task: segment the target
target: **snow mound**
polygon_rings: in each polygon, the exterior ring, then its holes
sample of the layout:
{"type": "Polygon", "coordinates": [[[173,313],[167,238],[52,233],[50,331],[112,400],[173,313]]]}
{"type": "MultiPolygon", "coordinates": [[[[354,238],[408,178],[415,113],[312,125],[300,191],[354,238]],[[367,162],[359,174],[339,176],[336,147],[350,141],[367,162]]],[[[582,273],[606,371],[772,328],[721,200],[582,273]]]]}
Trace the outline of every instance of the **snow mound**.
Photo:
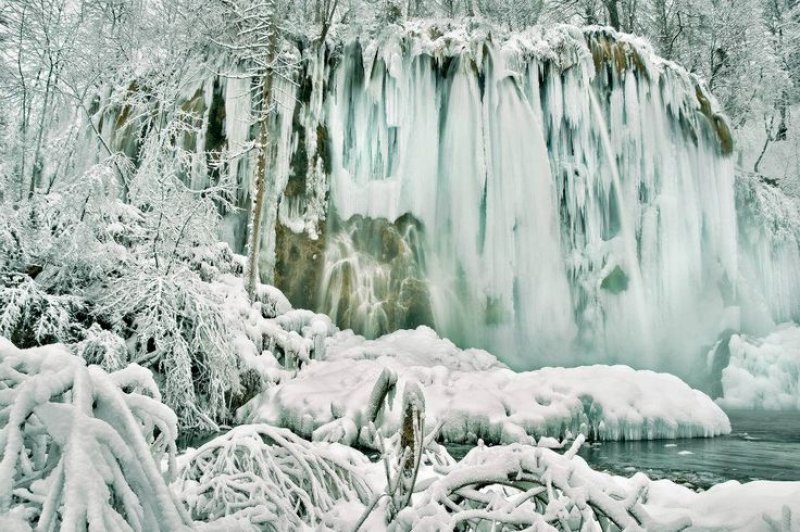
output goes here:
{"type": "Polygon", "coordinates": [[[717,403],[726,408],[751,408],[773,410],[781,410],[800,409],[800,327],[793,324],[785,324],[762,339],[741,335],[733,335],[729,342],[730,359],[729,364],[722,372],[723,397],[717,403]]]}
{"type": "Polygon", "coordinates": [[[646,508],[651,516],[661,521],[678,519],[685,517],[691,519],[693,526],[690,530],[717,530],[751,532],[795,531],[800,529],[800,482],[755,481],[742,484],[734,480],[716,485],[707,491],[697,493],[685,487],[666,480],[649,482],[646,508]]]}
{"type": "Polygon", "coordinates": [[[582,433],[592,439],[604,440],[709,437],[730,432],[728,417],[710,398],[672,375],[636,370],[626,366],[594,366],[574,368],[550,368],[518,373],[510,370],[489,353],[475,349],[461,350],[425,326],[415,330],[399,331],[369,342],[347,330],[336,334],[327,340],[325,360],[312,360],[293,378],[264,391],[239,411],[240,418],[283,426],[312,439],[370,446],[371,440],[362,433],[373,423],[384,434],[393,434],[399,426],[403,391],[411,383],[419,384],[426,396],[426,431],[440,424],[440,439],[446,442],[471,443],[480,439],[493,443],[531,442],[531,438],[554,437],[562,439],[582,433]]]}

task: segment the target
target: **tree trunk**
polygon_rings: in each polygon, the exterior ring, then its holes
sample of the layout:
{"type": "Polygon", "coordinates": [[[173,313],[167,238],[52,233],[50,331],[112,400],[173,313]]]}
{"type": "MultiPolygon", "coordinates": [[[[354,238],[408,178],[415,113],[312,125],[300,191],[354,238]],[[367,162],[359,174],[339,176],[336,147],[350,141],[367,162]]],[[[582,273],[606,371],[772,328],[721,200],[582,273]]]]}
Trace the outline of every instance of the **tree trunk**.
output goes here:
{"type": "Polygon", "coordinates": [[[48,72],[41,113],[35,144],[32,172],[29,187],[29,192],[28,197],[32,198],[39,184],[43,168],[43,162],[41,152],[48,110],[51,91],[51,85],[53,73],[53,66],[51,62],[48,72]]]}
{"type": "Polygon", "coordinates": [[[619,0],[606,0],[606,7],[608,12],[609,18],[609,24],[616,30],[620,30],[621,24],[620,26],[619,0]]]}
{"type": "Polygon", "coordinates": [[[273,95],[273,73],[272,69],[275,59],[277,44],[277,28],[272,24],[272,33],[266,55],[266,70],[262,82],[261,109],[259,121],[258,153],[255,178],[255,193],[251,203],[248,245],[247,291],[250,299],[254,299],[255,290],[259,280],[258,260],[260,252],[261,234],[267,177],[270,171],[272,151],[272,141],[270,129],[271,123],[270,119],[273,95]]]}

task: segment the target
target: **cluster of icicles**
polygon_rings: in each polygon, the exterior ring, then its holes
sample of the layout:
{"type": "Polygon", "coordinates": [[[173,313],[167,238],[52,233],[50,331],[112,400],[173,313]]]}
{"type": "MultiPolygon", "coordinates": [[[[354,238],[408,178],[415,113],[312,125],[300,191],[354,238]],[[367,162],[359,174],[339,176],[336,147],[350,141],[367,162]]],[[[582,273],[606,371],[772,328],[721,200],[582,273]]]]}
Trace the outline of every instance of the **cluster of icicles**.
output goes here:
{"type": "MultiPolygon", "coordinates": [[[[463,345],[486,347],[515,367],[616,360],[642,367],[682,367],[735,318],[737,259],[734,171],[711,99],[700,85],[680,69],[659,63],[643,45],[598,31],[583,33],[560,28],[535,31],[500,42],[491,39],[439,49],[419,35],[384,42],[376,52],[351,45],[328,70],[317,119],[326,125],[330,144],[329,202],[343,221],[357,215],[391,220],[410,213],[424,228],[422,257],[435,326],[440,333],[463,345]]],[[[383,318],[385,295],[373,291],[380,251],[342,258],[339,245],[326,262],[321,294],[345,288],[358,294],[349,311],[361,314],[362,330],[372,332],[383,318]],[[346,262],[348,283],[337,282],[336,271],[346,262]]],[[[335,315],[338,308],[320,308],[335,315]]]]}
{"type": "MultiPolygon", "coordinates": [[[[747,321],[785,319],[793,310],[772,311],[770,302],[748,300],[780,289],[754,289],[796,267],[800,254],[784,253],[780,264],[771,264],[771,250],[745,246],[759,257],[742,262],[730,133],[713,99],[700,82],[677,66],[659,59],[644,42],[599,28],[537,27],[520,34],[502,35],[487,27],[421,23],[390,30],[378,40],[348,42],[308,56],[297,84],[278,78],[277,162],[269,180],[261,268],[267,282],[275,266],[277,228],[311,239],[324,238],[326,252],[318,275],[307,280],[317,295],[318,309],[342,325],[372,337],[415,320],[399,314],[423,297],[421,321],[462,346],[485,347],[515,368],[613,361],[685,374],[693,370],[724,329],[747,329],[747,321]],[[375,232],[377,226],[407,236],[399,243],[359,237],[359,230],[375,232]],[[744,307],[764,310],[756,318],[740,310],[744,307]],[[306,165],[296,166],[298,153],[304,153],[306,165]],[[765,267],[771,275],[755,282],[765,267]]],[[[234,77],[216,81],[224,99],[227,150],[243,152],[251,136],[250,80],[234,77]]],[[[246,205],[253,165],[246,155],[230,167],[246,205]]],[[[246,214],[231,215],[224,237],[242,249],[246,214]]],[[[208,80],[202,88],[209,106],[215,89],[208,80]]]]}

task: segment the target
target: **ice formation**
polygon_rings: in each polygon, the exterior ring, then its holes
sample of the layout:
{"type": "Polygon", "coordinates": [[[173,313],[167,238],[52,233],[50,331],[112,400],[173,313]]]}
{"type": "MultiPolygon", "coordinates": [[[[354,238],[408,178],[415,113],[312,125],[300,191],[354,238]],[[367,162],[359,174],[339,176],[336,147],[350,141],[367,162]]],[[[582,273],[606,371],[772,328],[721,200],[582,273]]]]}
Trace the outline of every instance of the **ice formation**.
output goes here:
{"type": "MultiPolygon", "coordinates": [[[[512,366],[524,368],[547,363],[568,364],[590,360],[622,361],[639,367],[686,368],[686,359],[696,353],[698,339],[712,343],[725,324],[737,274],[736,235],[732,162],[724,155],[725,134],[704,89],[682,70],[658,61],[644,44],[597,29],[549,28],[501,38],[457,27],[433,39],[435,27],[419,27],[363,50],[358,44],[346,47],[331,70],[320,121],[328,129],[330,208],[337,218],[397,219],[410,214],[421,226],[420,249],[401,249],[401,253],[414,253],[423,266],[435,329],[462,345],[489,347],[512,366]]],[[[381,265],[387,253],[385,240],[369,253],[327,253],[321,293],[326,295],[322,310],[336,316],[342,310],[325,302],[341,299],[343,290],[356,291],[344,312],[363,315],[361,332],[379,331],[392,302],[384,287],[396,271],[381,265]]]]}
{"type": "Polygon", "coordinates": [[[763,338],[755,338],[742,335],[733,335],[728,342],[729,363],[722,371],[721,381],[723,396],[717,402],[726,408],[753,408],[773,410],[800,410],[800,327],[793,324],[785,324],[763,338]]]}
{"type": "Polygon", "coordinates": [[[423,326],[413,331],[398,331],[376,340],[367,340],[346,330],[328,339],[325,360],[313,360],[294,377],[264,391],[240,411],[241,417],[253,422],[265,422],[286,427],[302,435],[319,440],[366,445],[372,444],[363,433],[372,423],[387,435],[396,431],[399,426],[403,392],[407,386],[419,384],[424,391],[427,405],[425,423],[429,429],[441,423],[440,435],[444,441],[474,443],[480,438],[487,442],[530,442],[533,438],[574,436],[581,432],[594,439],[644,439],[715,436],[731,431],[727,417],[708,396],[688,386],[675,376],[621,366],[590,366],[574,368],[549,368],[519,373],[512,371],[487,352],[476,349],[461,350],[448,340],[440,339],[432,329],[423,326]]]}
{"type": "MultiPolygon", "coordinates": [[[[799,220],[797,206],[757,179],[745,177],[735,185],[731,133],[704,85],[678,66],[658,58],[646,42],[599,27],[539,26],[514,34],[482,23],[414,22],[388,28],[378,36],[332,38],[325,49],[306,47],[295,81],[277,79],[276,161],[268,183],[261,265],[262,280],[283,289],[294,306],[328,314],[338,326],[370,337],[427,324],[462,347],[486,347],[515,369],[603,362],[670,371],[688,377],[702,367],[702,355],[726,330],[765,334],[773,324],[800,317],[800,286],[794,274],[800,264],[800,240],[792,222],[782,223],[772,207],[799,220]]],[[[237,184],[237,204],[245,210],[227,214],[223,235],[237,252],[243,250],[253,164],[251,81],[242,76],[197,76],[183,87],[186,103],[203,124],[192,145],[199,153],[223,151],[227,158],[221,170],[237,184]]],[[[126,153],[135,153],[139,125],[113,115],[122,111],[110,104],[101,121],[110,146],[126,153]]],[[[200,168],[193,184],[201,186],[212,174],[200,168]]],[[[220,58],[220,71],[236,69],[220,58]]]]}
{"type": "Polygon", "coordinates": [[[739,241],[740,253],[740,298],[748,304],[742,304],[742,321],[749,325],[749,332],[763,337],[777,325],[789,320],[800,320],[800,222],[800,200],[795,196],[788,195],[775,185],[757,177],[743,175],[738,179],[736,188],[740,233],[739,241]]]}

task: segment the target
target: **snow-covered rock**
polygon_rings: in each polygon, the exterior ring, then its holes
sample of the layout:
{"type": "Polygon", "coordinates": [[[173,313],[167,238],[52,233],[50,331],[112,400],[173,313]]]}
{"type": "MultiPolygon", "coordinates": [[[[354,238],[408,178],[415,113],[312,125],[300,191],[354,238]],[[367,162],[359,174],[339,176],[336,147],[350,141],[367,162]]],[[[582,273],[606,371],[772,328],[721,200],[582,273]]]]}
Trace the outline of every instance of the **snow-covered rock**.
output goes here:
{"type": "MultiPolygon", "coordinates": [[[[590,438],[603,440],[708,437],[730,432],[730,424],[725,414],[710,398],[672,375],[638,370],[625,366],[593,366],[573,368],[550,368],[518,373],[507,368],[488,352],[475,349],[461,350],[425,326],[411,331],[398,331],[371,342],[346,330],[327,339],[326,360],[314,360],[302,368],[296,377],[264,391],[240,411],[239,416],[252,422],[266,422],[286,427],[304,436],[353,444],[371,422],[387,435],[399,427],[402,393],[408,383],[419,383],[426,396],[426,427],[430,429],[441,422],[441,439],[450,442],[474,442],[479,439],[495,443],[526,442],[547,436],[562,438],[584,433],[590,438]],[[377,383],[388,390],[384,403],[383,394],[372,393],[377,383]]],[[[361,443],[369,445],[369,439],[362,438],[361,443]]]]}
{"type": "Polygon", "coordinates": [[[730,355],[729,365],[722,371],[723,397],[717,402],[725,408],[760,408],[774,410],[800,409],[800,327],[793,324],[784,324],[765,337],[760,339],[742,335],[733,335],[728,344],[730,355]]]}

